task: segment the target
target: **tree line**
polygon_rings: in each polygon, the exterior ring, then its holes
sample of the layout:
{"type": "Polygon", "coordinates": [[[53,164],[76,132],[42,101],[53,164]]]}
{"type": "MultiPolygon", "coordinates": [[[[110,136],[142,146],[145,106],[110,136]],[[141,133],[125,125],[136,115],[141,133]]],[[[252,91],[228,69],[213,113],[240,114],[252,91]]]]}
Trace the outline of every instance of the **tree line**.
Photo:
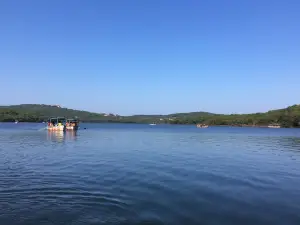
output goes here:
{"type": "Polygon", "coordinates": [[[17,120],[20,122],[41,122],[46,121],[50,117],[63,116],[69,118],[76,116],[83,122],[97,122],[120,123],[153,123],[176,124],[198,124],[200,123],[209,125],[230,126],[258,126],[279,125],[282,127],[300,127],[300,105],[295,105],[282,109],[269,111],[264,113],[242,114],[233,114],[229,115],[221,114],[215,114],[203,112],[183,113],[164,115],[146,115],[126,116],[122,116],[110,114],[108,115],[64,108],[60,108],[44,105],[20,105],[16,106],[12,106],[0,107],[0,122],[13,122],[17,120]]]}

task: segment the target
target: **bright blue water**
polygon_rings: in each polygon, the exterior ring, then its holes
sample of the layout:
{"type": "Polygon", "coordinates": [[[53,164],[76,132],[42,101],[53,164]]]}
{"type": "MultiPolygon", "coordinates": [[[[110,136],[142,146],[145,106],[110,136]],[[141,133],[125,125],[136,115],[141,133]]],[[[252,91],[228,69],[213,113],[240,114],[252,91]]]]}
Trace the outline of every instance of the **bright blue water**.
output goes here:
{"type": "Polygon", "coordinates": [[[193,126],[101,124],[81,124],[82,129],[75,133],[50,133],[42,129],[44,124],[2,124],[0,126],[0,225],[59,224],[85,225],[94,224],[167,224],[174,225],[203,224],[264,225],[268,224],[279,225],[300,224],[300,129],[278,129],[211,127],[206,129],[198,129],[193,126]]]}

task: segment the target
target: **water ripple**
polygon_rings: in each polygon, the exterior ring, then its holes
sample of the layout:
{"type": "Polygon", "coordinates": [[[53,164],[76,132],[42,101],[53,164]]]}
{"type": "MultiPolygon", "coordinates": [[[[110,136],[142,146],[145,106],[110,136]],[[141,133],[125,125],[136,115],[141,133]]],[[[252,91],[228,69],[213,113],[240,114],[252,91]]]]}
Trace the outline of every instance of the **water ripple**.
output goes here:
{"type": "Polygon", "coordinates": [[[36,125],[25,124],[22,128],[0,127],[0,221],[4,224],[72,224],[76,225],[85,224],[270,224],[299,224],[300,177],[300,132],[294,129],[280,129],[276,130],[247,128],[220,128],[198,129],[188,126],[159,126],[153,127],[141,125],[83,125],[89,129],[73,133],[49,133],[38,130],[36,125]]]}

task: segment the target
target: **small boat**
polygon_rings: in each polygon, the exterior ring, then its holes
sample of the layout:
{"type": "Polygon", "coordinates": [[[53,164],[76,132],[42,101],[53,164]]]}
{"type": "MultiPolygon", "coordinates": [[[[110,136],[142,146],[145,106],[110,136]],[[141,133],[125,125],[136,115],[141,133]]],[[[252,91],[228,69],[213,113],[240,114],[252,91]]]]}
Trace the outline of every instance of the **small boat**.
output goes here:
{"type": "Polygon", "coordinates": [[[78,130],[79,126],[79,120],[77,119],[67,119],[66,124],[66,130],[78,130]]]}
{"type": "Polygon", "coordinates": [[[196,124],[197,128],[208,128],[208,125],[204,124],[197,124],[197,126],[196,124]]]}
{"type": "Polygon", "coordinates": [[[281,128],[281,126],[279,125],[269,125],[268,128],[281,128]]]}
{"type": "Polygon", "coordinates": [[[15,124],[16,124],[20,121],[17,120],[15,120],[15,124]]]}
{"type": "Polygon", "coordinates": [[[63,117],[54,117],[56,118],[52,117],[54,118],[49,118],[47,126],[47,130],[52,131],[64,131],[65,129],[65,123],[66,119],[63,117]]]}
{"type": "Polygon", "coordinates": [[[148,124],[152,126],[157,125],[154,123],[150,123],[152,124],[148,124]]]}

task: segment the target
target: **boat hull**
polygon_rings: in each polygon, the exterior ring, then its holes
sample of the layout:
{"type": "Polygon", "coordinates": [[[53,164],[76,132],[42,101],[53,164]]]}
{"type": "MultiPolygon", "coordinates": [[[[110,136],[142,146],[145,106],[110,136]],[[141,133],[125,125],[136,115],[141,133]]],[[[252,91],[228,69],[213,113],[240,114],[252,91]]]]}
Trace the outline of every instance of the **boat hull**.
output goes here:
{"type": "Polygon", "coordinates": [[[78,126],[66,126],[66,130],[78,130],[78,126]]]}
{"type": "Polygon", "coordinates": [[[48,125],[47,130],[52,131],[64,131],[65,130],[65,126],[51,126],[53,127],[49,126],[48,125]]]}

